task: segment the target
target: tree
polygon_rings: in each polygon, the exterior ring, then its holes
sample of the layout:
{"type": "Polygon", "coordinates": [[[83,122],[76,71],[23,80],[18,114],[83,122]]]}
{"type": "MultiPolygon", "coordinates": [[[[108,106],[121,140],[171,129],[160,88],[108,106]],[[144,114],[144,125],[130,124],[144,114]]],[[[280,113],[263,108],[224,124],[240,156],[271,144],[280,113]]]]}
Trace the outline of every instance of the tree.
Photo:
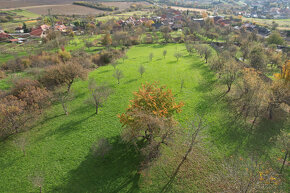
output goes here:
{"type": "Polygon", "coordinates": [[[167,50],[163,50],[163,54],[164,60],[167,54],[167,50]]]}
{"type": "Polygon", "coordinates": [[[152,54],[151,52],[149,55],[149,62],[151,62],[154,56],[153,52],[152,54]]]}
{"type": "Polygon", "coordinates": [[[26,152],[27,140],[25,136],[21,136],[14,140],[15,145],[21,150],[24,156],[26,156],[26,152]]]}
{"type": "Polygon", "coordinates": [[[112,65],[115,70],[118,64],[117,62],[112,62],[111,65],[112,65]]]}
{"type": "Polygon", "coordinates": [[[122,71],[118,69],[116,69],[113,75],[113,78],[114,76],[117,80],[119,85],[120,81],[120,78],[121,80],[124,76],[122,71]]]}
{"type": "Polygon", "coordinates": [[[68,112],[66,102],[69,96],[72,84],[78,78],[82,79],[83,80],[87,78],[87,72],[80,64],[73,62],[69,62],[69,63],[51,66],[46,69],[44,74],[41,79],[41,82],[47,86],[48,88],[52,88],[56,86],[65,85],[66,85],[66,89],[63,94],[61,98],[63,109],[66,115],[68,115],[68,112]]]}
{"type": "Polygon", "coordinates": [[[146,69],[145,68],[142,64],[139,66],[139,72],[141,76],[142,79],[142,76],[145,72],[146,69]]]}
{"type": "Polygon", "coordinates": [[[94,46],[93,42],[89,41],[86,41],[85,44],[85,46],[89,49],[94,46]]]}
{"type": "Polygon", "coordinates": [[[212,51],[210,47],[206,45],[202,45],[204,46],[201,46],[200,51],[201,55],[203,55],[207,64],[208,60],[212,54],[212,51]]]}
{"type": "Polygon", "coordinates": [[[272,30],[276,30],[276,28],[280,25],[274,21],[272,23],[272,30]]]}
{"type": "Polygon", "coordinates": [[[25,113],[25,108],[26,104],[24,101],[18,100],[18,98],[14,96],[10,95],[3,98],[0,101],[0,137],[3,138],[12,134],[19,132],[19,129],[22,125],[25,113]]]}
{"type": "Polygon", "coordinates": [[[71,54],[63,49],[64,50],[59,50],[58,55],[60,59],[61,57],[62,62],[64,63],[69,60],[71,59],[71,54]]]}
{"type": "Polygon", "coordinates": [[[180,57],[182,57],[182,54],[179,52],[177,52],[173,55],[176,57],[178,63],[180,57]]]}
{"type": "Polygon", "coordinates": [[[89,83],[88,88],[90,92],[90,96],[86,101],[86,102],[95,106],[96,114],[98,114],[98,111],[99,107],[102,107],[104,102],[106,101],[109,96],[111,92],[110,88],[106,85],[107,84],[102,83],[99,85],[97,85],[96,81],[93,79],[89,79],[89,83]]]}
{"type": "Polygon", "coordinates": [[[264,70],[266,68],[267,62],[267,57],[263,48],[261,45],[255,45],[257,46],[253,47],[250,53],[249,57],[250,61],[250,65],[254,68],[258,70],[264,70]]]}
{"type": "Polygon", "coordinates": [[[281,68],[284,61],[284,58],[283,53],[279,52],[275,52],[277,51],[271,49],[271,50],[268,51],[267,54],[269,62],[271,65],[272,69],[277,68],[281,68]]]}
{"type": "Polygon", "coordinates": [[[105,34],[102,40],[102,45],[108,47],[112,44],[112,39],[110,34],[108,33],[106,33],[106,36],[105,34]]]}
{"type": "Polygon", "coordinates": [[[22,28],[24,31],[24,33],[28,33],[29,32],[29,28],[28,30],[26,23],[24,21],[23,24],[22,28]]]}
{"type": "Polygon", "coordinates": [[[249,42],[250,41],[245,40],[247,41],[242,41],[241,45],[241,49],[240,49],[242,53],[243,61],[245,61],[245,59],[248,59],[251,51],[251,46],[249,42]]]}
{"type": "Polygon", "coordinates": [[[186,42],[185,45],[186,46],[186,50],[187,50],[189,54],[193,54],[194,48],[194,47],[193,43],[189,42],[186,42]]]}
{"type": "Polygon", "coordinates": [[[185,83],[184,79],[182,79],[180,85],[180,90],[181,92],[184,87],[184,83],[185,83]]]}
{"type": "Polygon", "coordinates": [[[123,64],[125,60],[129,58],[128,57],[125,53],[123,57],[122,56],[123,62],[123,64]]]}
{"type": "Polygon", "coordinates": [[[282,44],[284,44],[284,40],[283,37],[281,37],[280,33],[278,31],[274,31],[274,33],[273,31],[267,39],[268,44],[284,45],[282,44]]]}
{"type": "Polygon", "coordinates": [[[43,179],[42,175],[36,174],[36,175],[31,177],[31,179],[30,179],[32,183],[35,187],[39,188],[39,192],[42,193],[42,190],[44,178],[43,179]]]}
{"type": "Polygon", "coordinates": [[[119,115],[120,121],[123,124],[124,130],[122,134],[122,137],[124,141],[133,143],[140,151],[144,155],[143,167],[147,167],[150,162],[154,159],[158,157],[161,145],[166,143],[167,139],[174,133],[174,126],[175,122],[172,116],[176,113],[180,113],[183,103],[176,103],[172,93],[164,86],[160,86],[156,83],[151,84],[147,83],[148,84],[142,84],[141,88],[136,92],[134,93],[134,97],[125,113],[119,115]]]}
{"type": "Polygon", "coordinates": [[[251,118],[251,122],[250,131],[252,130],[257,122],[259,117],[266,114],[268,110],[271,93],[270,87],[268,83],[263,80],[263,74],[256,70],[252,68],[245,68],[242,72],[242,77],[238,89],[235,94],[238,97],[233,100],[235,103],[239,115],[244,115],[245,119],[251,118]]]}
{"type": "Polygon", "coordinates": [[[222,68],[221,77],[221,81],[225,84],[227,85],[227,89],[226,94],[230,92],[231,90],[232,85],[236,80],[237,79],[239,74],[240,74],[240,70],[239,65],[234,58],[229,59],[231,60],[227,60],[227,62],[225,62],[222,68]]]}

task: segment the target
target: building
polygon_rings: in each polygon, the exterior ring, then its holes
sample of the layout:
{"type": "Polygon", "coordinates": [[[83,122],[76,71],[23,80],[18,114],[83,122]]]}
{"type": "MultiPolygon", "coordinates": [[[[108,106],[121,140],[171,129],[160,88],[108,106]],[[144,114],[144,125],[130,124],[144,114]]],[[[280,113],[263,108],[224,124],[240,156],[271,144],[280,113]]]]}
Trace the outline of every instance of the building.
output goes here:
{"type": "Polygon", "coordinates": [[[41,25],[40,27],[33,29],[32,30],[30,33],[31,37],[38,37],[42,38],[46,37],[48,31],[50,27],[47,25],[41,25]]]}
{"type": "Polygon", "coordinates": [[[15,27],[15,32],[18,33],[24,33],[24,29],[21,27],[17,27],[16,29],[15,27]]]}

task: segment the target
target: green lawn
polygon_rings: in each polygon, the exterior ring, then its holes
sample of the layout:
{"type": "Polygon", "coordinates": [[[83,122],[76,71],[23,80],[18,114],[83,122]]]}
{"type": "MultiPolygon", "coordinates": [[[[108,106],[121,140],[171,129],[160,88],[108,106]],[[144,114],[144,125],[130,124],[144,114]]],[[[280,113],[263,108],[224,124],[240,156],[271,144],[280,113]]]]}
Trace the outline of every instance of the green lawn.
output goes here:
{"type": "Polygon", "coordinates": [[[20,134],[0,143],[0,189],[4,192],[38,192],[29,180],[32,175],[39,172],[44,178],[44,192],[127,192],[131,190],[136,190],[136,183],[138,179],[134,178],[138,162],[138,158],[133,150],[119,143],[119,135],[122,129],[118,120],[117,115],[125,111],[130,99],[133,97],[132,93],[140,87],[141,83],[159,81],[161,85],[167,85],[173,92],[178,101],[183,101],[185,105],[182,113],[175,118],[183,124],[192,117],[194,109],[198,108],[198,103],[203,101],[203,90],[200,86],[201,80],[211,80],[214,76],[207,69],[199,57],[187,55],[183,44],[172,44],[167,46],[155,45],[142,45],[131,48],[128,52],[128,58],[124,63],[120,62],[118,66],[124,73],[125,77],[121,81],[120,86],[112,76],[113,70],[112,66],[101,67],[90,73],[89,77],[93,77],[99,82],[105,81],[109,83],[114,91],[98,115],[94,115],[94,108],[86,106],[83,102],[88,94],[87,81],[78,81],[73,86],[76,99],[69,104],[70,116],[63,115],[61,104],[55,104],[47,112],[44,119],[33,127],[30,131],[20,134]],[[92,156],[90,149],[94,141],[103,137],[108,138],[113,145],[112,151],[104,158],[96,158],[92,156]],[[14,145],[13,140],[25,135],[28,139],[27,154],[24,158],[21,151],[14,145]],[[138,73],[139,64],[145,65],[146,71],[142,79],[138,73]],[[177,50],[185,54],[177,63],[173,55],[177,50]],[[185,87],[181,93],[180,89],[181,78],[185,80],[185,87]],[[151,52],[155,54],[152,62],[148,62],[148,56],[151,52]],[[168,53],[164,60],[162,53],[165,48],[168,53]]]}

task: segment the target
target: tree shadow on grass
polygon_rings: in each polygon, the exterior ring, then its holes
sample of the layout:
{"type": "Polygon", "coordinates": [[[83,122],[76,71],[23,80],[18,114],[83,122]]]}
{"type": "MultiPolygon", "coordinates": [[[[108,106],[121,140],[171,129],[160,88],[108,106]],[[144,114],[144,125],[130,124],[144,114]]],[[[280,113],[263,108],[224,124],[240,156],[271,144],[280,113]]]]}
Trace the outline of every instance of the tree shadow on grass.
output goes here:
{"type": "Polygon", "coordinates": [[[118,136],[108,140],[112,146],[111,150],[103,157],[101,156],[97,157],[91,152],[87,155],[84,161],[74,170],[69,173],[69,178],[67,183],[59,187],[55,187],[53,192],[72,193],[76,192],[77,193],[82,192],[93,193],[98,192],[103,193],[132,192],[138,192],[138,183],[140,178],[140,174],[136,173],[140,162],[140,158],[139,154],[135,150],[135,148],[126,144],[122,143],[120,137],[118,136]]]}
{"type": "Polygon", "coordinates": [[[125,82],[125,84],[129,84],[138,80],[139,79],[133,78],[135,79],[131,79],[125,82]]]}

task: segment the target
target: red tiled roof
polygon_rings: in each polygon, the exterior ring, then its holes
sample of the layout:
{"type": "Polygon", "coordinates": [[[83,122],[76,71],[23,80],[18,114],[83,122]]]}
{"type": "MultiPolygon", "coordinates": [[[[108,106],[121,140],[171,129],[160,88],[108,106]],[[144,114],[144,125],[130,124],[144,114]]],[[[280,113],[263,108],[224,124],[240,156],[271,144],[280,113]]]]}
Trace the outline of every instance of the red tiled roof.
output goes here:
{"type": "Polygon", "coordinates": [[[6,33],[0,33],[0,38],[9,38],[9,35],[6,33]]]}
{"type": "Polygon", "coordinates": [[[35,36],[41,36],[42,32],[43,32],[42,28],[38,28],[33,30],[30,32],[30,35],[35,36]]]}

